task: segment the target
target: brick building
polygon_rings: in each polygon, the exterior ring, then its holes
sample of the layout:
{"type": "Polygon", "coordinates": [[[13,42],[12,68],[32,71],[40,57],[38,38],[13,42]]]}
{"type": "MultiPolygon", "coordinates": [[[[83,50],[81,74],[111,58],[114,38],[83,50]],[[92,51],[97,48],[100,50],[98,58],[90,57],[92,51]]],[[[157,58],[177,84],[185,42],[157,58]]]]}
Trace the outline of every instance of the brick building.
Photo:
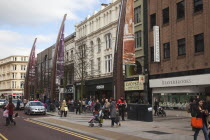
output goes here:
{"type": "Polygon", "coordinates": [[[159,98],[165,106],[170,106],[181,109],[186,105],[193,96],[199,95],[204,97],[210,93],[209,86],[210,88],[210,15],[210,0],[148,0],[148,36],[149,58],[150,86],[152,89],[153,98],[159,98]],[[159,28],[159,39],[155,40],[159,42],[159,47],[157,46],[154,47],[154,41],[153,37],[154,33],[153,28],[156,24],[159,28]],[[158,62],[154,62],[159,55],[160,61],[158,62]],[[155,51],[157,55],[153,55],[155,51]]]}

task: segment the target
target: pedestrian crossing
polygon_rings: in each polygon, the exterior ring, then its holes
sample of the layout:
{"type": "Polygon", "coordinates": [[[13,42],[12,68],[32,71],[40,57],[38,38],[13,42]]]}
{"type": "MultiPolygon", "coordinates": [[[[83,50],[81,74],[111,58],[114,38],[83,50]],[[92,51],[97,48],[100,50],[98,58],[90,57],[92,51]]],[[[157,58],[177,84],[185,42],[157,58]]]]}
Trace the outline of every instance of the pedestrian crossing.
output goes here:
{"type": "Polygon", "coordinates": [[[0,133],[0,140],[9,140],[7,138],[0,133]]]}
{"type": "Polygon", "coordinates": [[[58,127],[51,125],[36,121],[28,119],[24,119],[25,121],[36,124],[42,126],[55,130],[60,132],[74,136],[85,140],[98,140],[100,139],[89,137],[91,136],[88,136],[78,133],[68,130],[58,127]]]}

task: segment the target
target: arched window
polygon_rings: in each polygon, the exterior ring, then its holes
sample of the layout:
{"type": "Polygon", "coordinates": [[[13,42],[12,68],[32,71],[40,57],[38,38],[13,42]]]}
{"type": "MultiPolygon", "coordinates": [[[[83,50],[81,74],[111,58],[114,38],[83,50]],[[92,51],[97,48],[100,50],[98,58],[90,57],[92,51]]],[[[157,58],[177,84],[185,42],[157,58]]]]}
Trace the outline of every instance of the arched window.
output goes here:
{"type": "Polygon", "coordinates": [[[101,41],[99,37],[97,40],[98,52],[99,54],[101,51],[101,41]]]}
{"type": "Polygon", "coordinates": [[[92,40],[90,43],[90,50],[91,52],[90,53],[92,57],[94,54],[94,45],[92,40]]]}

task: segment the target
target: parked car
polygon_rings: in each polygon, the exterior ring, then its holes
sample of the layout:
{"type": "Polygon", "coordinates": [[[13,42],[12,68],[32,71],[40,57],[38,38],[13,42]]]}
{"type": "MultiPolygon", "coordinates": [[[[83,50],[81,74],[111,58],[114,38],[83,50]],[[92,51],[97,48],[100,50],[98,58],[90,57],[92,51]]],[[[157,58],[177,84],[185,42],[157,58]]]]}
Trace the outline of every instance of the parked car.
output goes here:
{"type": "Polygon", "coordinates": [[[0,99],[0,107],[3,107],[4,105],[4,103],[6,99],[0,99]]]}
{"type": "Polygon", "coordinates": [[[46,113],[46,109],[43,104],[39,101],[29,101],[26,105],[24,109],[25,114],[31,115],[32,114],[41,114],[45,115],[46,113]]]}
{"type": "MultiPolygon", "coordinates": [[[[16,110],[17,106],[17,102],[18,100],[17,99],[13,99],[12,102],[14,105],[16,110]]],[[[20,99],[20,109],[24,109],[24,105],[22,101],[20,99]]]]}

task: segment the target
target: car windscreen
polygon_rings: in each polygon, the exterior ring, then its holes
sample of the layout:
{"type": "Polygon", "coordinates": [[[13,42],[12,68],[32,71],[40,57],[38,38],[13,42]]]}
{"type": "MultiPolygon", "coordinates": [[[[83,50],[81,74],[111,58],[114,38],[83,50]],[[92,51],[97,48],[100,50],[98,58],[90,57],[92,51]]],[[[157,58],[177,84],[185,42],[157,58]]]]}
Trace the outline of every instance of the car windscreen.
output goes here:
{"type": "Polygon", "coordinates": [[[40,102],[32,102],[31,101],[30,106],[42,106],[44,105],[40,102]]]}

